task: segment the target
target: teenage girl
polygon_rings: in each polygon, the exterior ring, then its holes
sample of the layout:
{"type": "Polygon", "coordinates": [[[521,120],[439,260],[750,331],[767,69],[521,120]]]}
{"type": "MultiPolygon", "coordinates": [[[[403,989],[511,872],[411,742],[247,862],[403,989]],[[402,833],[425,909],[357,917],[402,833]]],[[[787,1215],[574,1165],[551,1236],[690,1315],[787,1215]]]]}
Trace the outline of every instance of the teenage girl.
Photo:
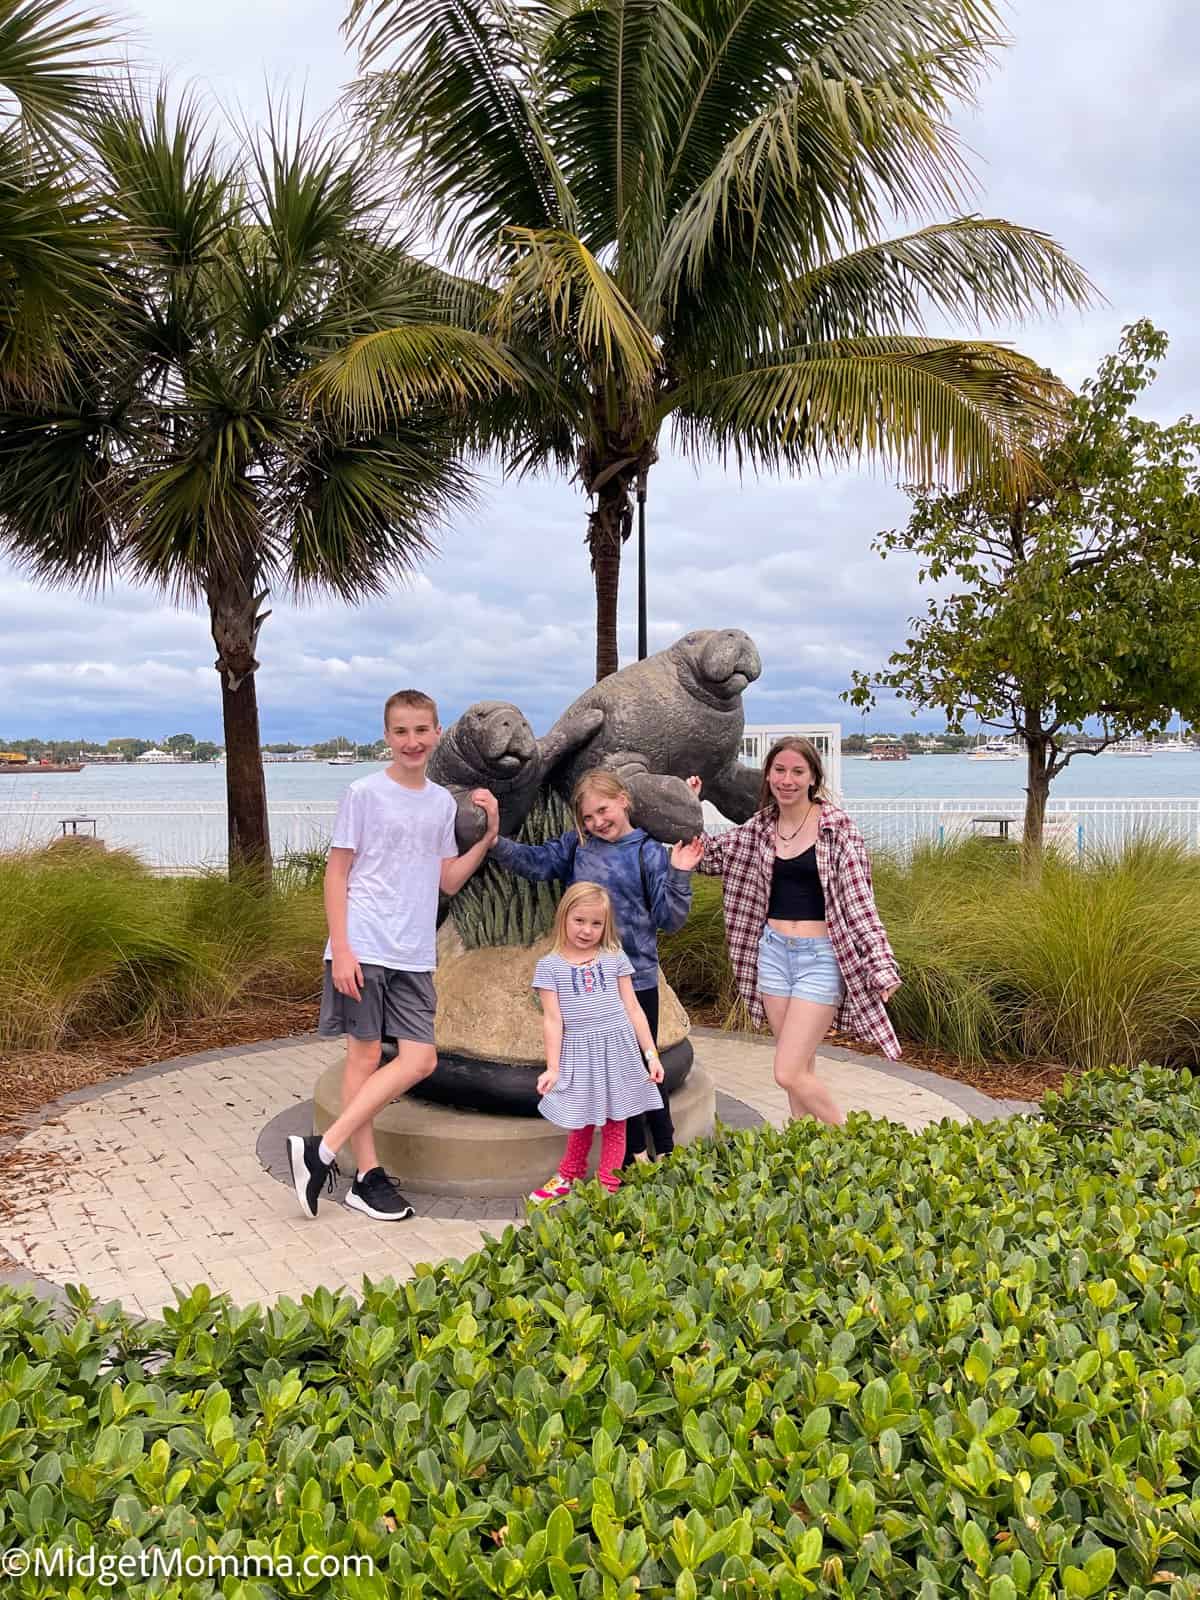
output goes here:
{"type": "MultiPolygon", "coordinates": [[[[841,1109],[815,1073],[816,1050],[835,1020],[840,1032],[878,1044],[893,1060],[902,1054],[885,1007],[901,982],[895,958],[874,902],[869,856],[863,837],[850,817],[827,798],[819,751],[806,739],[786,736],[773,744],[765,762],[758,810],[747,822],[720,835],[706,835],[700,872],[722,877],[726,933],[738,989],[756,1023],[767,1019],[776,1040],[774,1076],[787,1095],[792,1117],[810,1116],[832,1125],[845,1121],[841,1109]]],[[[698,795],[701,781],[692,777],[688,783],[698,795]]]]}
{"type": "Polygon", "coordinates": [[[587,882],[575,882],[562,896],[555,920],[552,951],[537,963],[532,984],[541,999],[547,1068],[538,1081],[541,1115],[570,1133],[558,1171],[529,1197],[536,1201],[554,1200],[568,1193],[572,1183],[585,1178],[595,1128],[600,1127],[602,1139],[598,1178],[611,1192],[619,1186],[627,1118],[660,1108],[663,1071],[644,1011],[636,999],[632,983],[633,965],[617,942],[611,902],[603,887],[587,882]]]}
{"type": "MultiPolygon", "coordinates": [[[[702,859],[703,841],[698,839],[668,848],[631,823],[631,793],[615,772],[595,768],[579,779],[571,800],[577,828],[543,845],[521,845],[501,835],[492,847],[491,858],[507,869],[532,881],[594,882],[608,890],[619,942],[632,964],[632,987],[656,1041],[659,1017],[658,931],[676,932],[686,922],[691,906],[690,874],[702,859]]],[[[664,1090],[661,1107],[629,1121],[625,1160],[646,1159],[647,1130],[657,1156],[663,1157],[673,1149],[674,1137],[668,1099],[664,1090]]]]}

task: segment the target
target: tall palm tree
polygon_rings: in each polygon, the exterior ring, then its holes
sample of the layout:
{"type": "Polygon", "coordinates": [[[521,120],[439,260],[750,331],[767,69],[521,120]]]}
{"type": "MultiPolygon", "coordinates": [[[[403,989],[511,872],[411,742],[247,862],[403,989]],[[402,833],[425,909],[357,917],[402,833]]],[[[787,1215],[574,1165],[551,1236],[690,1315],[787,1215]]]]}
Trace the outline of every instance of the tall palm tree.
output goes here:
{"type": "Polygon", "coordinates": [[[268,591],[280,586],[300,596],[321,590],[351,602],[381,591],[425,556],[440,517],[463,503],[472,488],[459,458],[453,403],[487,393],[514,375],[500,350],[483,338],[430,317],[432,276],[406,253],[386,218],[368,161],[334,133],[291,131],[276,124],[233,156],[223,154],[192,101],[172,109],[163,91],[147,106],[131,88],[112,96],[90,125],[100,203],[124,242],[110,264],[104,330],[87,326],[69,347],[69,369],[52,394],[10,398],[0,420],[0,540],[41,579],[94,586],[118,571],[208,607],[223,700],[230,869],[269,869],[269,839],[255,679],[268,591]],[[394,369],[407,372],[368,429],[356,427],[334,406],[307,402],[301,380],[335,348],[384,331],[394,369]]]}
{"type": "Polygon", "coordinates": [[[1055,411],[1062,390],[1028,359],[998,344],[924,331],[930,308],[965,325],[1087,299],[1088,281],[1058,245],[1039,232],[973,214],[915,227],[914,218],[964,208],[969,175],[946,114],[969,95],[999,36],[992,0],[556,0],[521,6],[502,0],[354,0],[347,26],[362,55],[357,106],[372,134],[404,159],[406,185],[454,267],[495,291],[487,316],[510,336],[541,349],[558,398],[543,408],[544,385],[503,404],[492,435],[521,469],[571,458],[591,502],[587,530],[597,602],[597,676],[616,670],[616,604],[622,543],[631,529],[633,490],[643,492],[669,418],[677,448],[782,470],[868,456],[896,463],[910,480],[1022,477],[1031,468],[1020,448],[1020,428],[1055,411]],[[883,236],[895,216],[910,224],[898,238],[883,236]]]}
{"type": "Polygon", "coordinates": [[[96,213],[80,174],[79,125],[91,110],[114,35],[101,15],[72,5],[71,0],[0,0],[0,390],[29,389],[47,378],[47,368],[61,357],[61,334],[67,324],[87,315],[99,296],[110,233],[96,213]]]}

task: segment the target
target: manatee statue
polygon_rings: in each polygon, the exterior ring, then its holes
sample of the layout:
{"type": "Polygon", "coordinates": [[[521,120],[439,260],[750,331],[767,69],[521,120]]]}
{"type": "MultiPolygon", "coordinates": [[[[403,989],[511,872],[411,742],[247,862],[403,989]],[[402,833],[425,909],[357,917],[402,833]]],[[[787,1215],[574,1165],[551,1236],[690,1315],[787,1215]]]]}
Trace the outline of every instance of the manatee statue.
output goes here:
{"type": "Polygon", "coordinates": [[[734,822],[744,821],[757,809],[761,774],[740,764],[744,719],[741,694],[762,672],[761,660],[752,639],[740,629],[693,630],[668,648],[597,682],[572,704],[548,735],[565,752],[550,770],[550,781],[566,799],[583,773],[600,765],[618,771],[631,789],[635,821],[663,843],[691,837],[703,830],[701,806],[682,780],[694,773],[702,777],[704,796],[734,822]],[[591,732],[586,731],[598,710],[603,723],[591,732]]]}
{"type": "Polygon", "coordinates": [[[429,778],[449,789],[457,801],[456,838],[461,852],[482,838],[487,823],[483,811],[469,801],[470,791],[482,787],[490,789],[499,802],[501,831],[508,835],[518,829],[529,811],[548,771],[600,727],[604,715],[598,708],[577,718],[569,729],[557,727],[539,742],[522,712],[509,702],[485,701],[474,703],[444,733],[428,763],[429,778]]]}

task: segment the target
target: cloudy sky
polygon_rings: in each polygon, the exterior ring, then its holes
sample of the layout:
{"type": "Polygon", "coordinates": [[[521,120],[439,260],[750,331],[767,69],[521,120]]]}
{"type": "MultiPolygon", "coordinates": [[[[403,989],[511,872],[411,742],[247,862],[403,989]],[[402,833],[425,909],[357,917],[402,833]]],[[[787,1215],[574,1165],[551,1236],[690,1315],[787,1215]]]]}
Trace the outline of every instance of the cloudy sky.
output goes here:
{"type": "MultiPolygon", "coordinates": [[[[1194,124],[1200,57],[1200,15],[1189,0],[1141,0],[1136,21],[1126,0],[1016,0],[1007,14],[1013,43],[959,127],[976,156],[980,211],[1051,232],[1082,264],[1107,300],[1089,312],[997,331],[1074,384],[1090,374],[1128,322],[1144,314],[1171,333],[1171,353],[1145,410],[1166,421],[1196,406],[1191,375],[1200,369],[1200,324],[1195,305],[1199,171],[1194,124]]],[[[418,683],[438,695],[446,723],[475,698],[513,698],[540,731],[590,680],[594,649],[591,581],[584,547],[585,501],[564,481],[492,484],[477,510],[443,535],[440,554],[410,587],[365,608],[276,606],[260,640],[259,697],[265,740],[307,739],[335,731],[373,737],[384,697],[397,687],[418,683]]],[[[841,720],[851,732],[860,719],[837,699],[853,669],[877,667],[907,636],[906,622],[923,604],[913,569],[892,558],[884,565],[869,549],[875,532],[905,522],[907,501],[884,476],[863,470],[790,480],[757,480],[664,458],[650,479],[650,648],[662,648],[690,627],[739,625],[755,637],[764,660],[763,678],[746,696],[747,720],[841,720]]],[[[0,736],[160,737],[179,730],[220,738],[219,696],[206,617],[172,608],[152,593],[120,588],[98,601],[36,588],[0,562],[0,736]]],[[[134,0],[121,8],[138,32],[138,54],[182,82],[206,84],[225,105],[252,118],[261,115],[267,87],[303,90],[311,111],[330,104],[351,71],[338,34],[342,0],[209,0],[187,8],[174,0],[134,0]]],[[[623,663],[635,654],[633,559],[627,559],[621,606],[623,663]]],[[[914,727],[906,713],[883,709],[871,726],[914,727]]]]}

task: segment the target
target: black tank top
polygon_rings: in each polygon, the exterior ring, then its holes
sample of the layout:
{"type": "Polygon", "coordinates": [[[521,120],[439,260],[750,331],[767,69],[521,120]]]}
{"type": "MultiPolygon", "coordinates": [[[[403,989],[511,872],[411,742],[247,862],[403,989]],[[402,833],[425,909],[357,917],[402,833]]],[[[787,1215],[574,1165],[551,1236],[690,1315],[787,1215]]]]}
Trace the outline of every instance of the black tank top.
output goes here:
{"type": "Polygon", "coordinates": [[[824,921],[826,916],[825,898],[818,873],[815,844],[796,857],[784,859],[775,857],[768,909],[768,919],[792,921],[824,921]]]}

